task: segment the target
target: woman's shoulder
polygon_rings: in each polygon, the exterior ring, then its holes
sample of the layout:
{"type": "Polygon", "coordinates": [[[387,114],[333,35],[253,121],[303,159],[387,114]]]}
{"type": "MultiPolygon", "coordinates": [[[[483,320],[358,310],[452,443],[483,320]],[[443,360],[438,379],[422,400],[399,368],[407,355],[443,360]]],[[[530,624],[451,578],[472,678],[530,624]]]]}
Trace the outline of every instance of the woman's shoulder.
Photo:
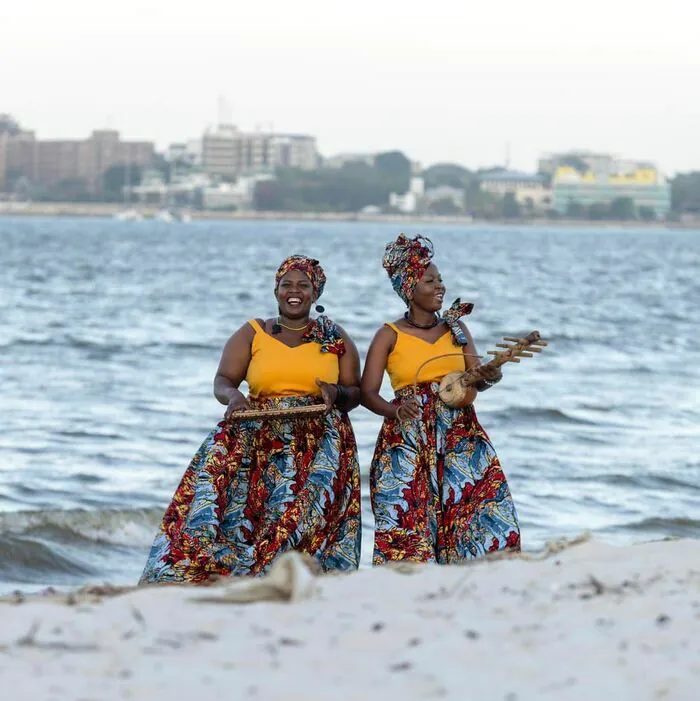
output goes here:
{"type": "Polygon", "coordinates": [[[403,330],[402,328],[405,324],[403,318],[400,318],[393,321],[389,321],[385,322],[379,329],[377,333],[383,332],[385,334],[392,336],[396,335],[399,331],[403,330]]]}
{"type": "Polygon", "coordinates": [[[386,342],[390,344],[393,344],[397,338],[400,328],[398,322],[386,322],[379,327],[375,333],[374,337],[374,341],[382,342],[386,342]]]}

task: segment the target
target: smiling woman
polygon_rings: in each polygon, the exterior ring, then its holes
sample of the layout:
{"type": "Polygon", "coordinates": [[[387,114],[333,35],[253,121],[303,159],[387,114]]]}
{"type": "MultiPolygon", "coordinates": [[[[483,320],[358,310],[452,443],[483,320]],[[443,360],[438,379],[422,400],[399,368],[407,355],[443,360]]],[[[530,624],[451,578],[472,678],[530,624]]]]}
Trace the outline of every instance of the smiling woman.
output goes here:
{"type": "Polygon", "coordinates": [[[276,274],[275,291],[279,314],[275,319],[251,319],[227,340],[213,385],[216,398],[226,406],[225,417],[207,437],[190,464],[166,512],[155,539],[141,581],[203,581],[213,574],[256,575],[265,573],[279,554],[296,549],[314,557],[324,571],[357,569],[360,553],[360,482],[356,443],[347,413],[359,404],[359,357],[355,345],[342,328],[323,315],[311,320],[311,307],[322,294],[326,279],[318,260],[294,255],[283,262],[276,274]],[[249,410],[272,411],[317,405],[320,399],[326,406],[326,415],[289,418],[244,418],[249,410]],[[244,379],[251,390],[247,398],[238,388],[244,379]]]}
{"type": "Polygon", "coordinates": [[[457,300],[445,314],[440,315],[446,289],[433,258],[432,242],[422,237],[408,238],[402,234],[387,246],[383,263],[394,288],[409,308],[402,318],[379,329],[369,349],[362,378],[362,404],[385,419],[377,442],[370,472],[371,499],[375,518],[374,564],[382,564],[390,560],[430,561],[445,564],[458,562],[501,549],[520,549],[520,532],[509,488],[492,444],[477,419],[472,403],[478,393],[500,380],[500,370],[478,369],[481,379],[465,408],[453,409],[438,399],[439,381],[451,372],[478,368],[479,362],[472,336],[459,318],[472,312],[473,305],[457,300]],[[379,395],[385,369],[389,374],[396,398],[390,403],[379,395]]]}

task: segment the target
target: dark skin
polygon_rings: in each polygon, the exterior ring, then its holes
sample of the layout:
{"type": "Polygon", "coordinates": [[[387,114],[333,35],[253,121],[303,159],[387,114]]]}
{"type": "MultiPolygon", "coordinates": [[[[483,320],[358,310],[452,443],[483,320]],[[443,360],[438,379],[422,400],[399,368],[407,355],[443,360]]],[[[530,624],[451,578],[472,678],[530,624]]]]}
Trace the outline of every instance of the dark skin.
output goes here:
{"type": "MultiPolygon", "coordinates": [[[[274,335],[275,339],[293,348],[303,344],[302,337],[311,322],[310,317],[311,306],[317,300],[309,277],[300,271],[292,270],[283,276],[275,290],[280,317],[258,321],[265,332],[272,335],[272,326],[277,322],[282,326],[281,333],[274,335]]],[[[250,405],[244,394],[238,389],[246,376],[251,357],[251,349],[255,331],[247,322],[231,336],[225,345],[214,380],[214,395],[220,403],[227,406],[225,417],[229,418],[232,412],[250,410],[250,405]]],[[[345,354],[339,358],[339,384],[344,385],[346,398],[343,409],[348,412],[360,404],[360,361],[356,346],[344,330],[338,327],[346,346],[345,354]]],[[[316,379],[327,410],[331,410],[338,397],[337,386],[316,379]]]]}
{"type": "MultiPolygon", "coordinates": [[[[382,326],[375,335],[367,354],[361,381],[361,403],[376,414],[387,418],[401,420],[420,418],[420,407],[415,398],[406,399],[397,405],[392,404],[381,397],[379,393],[388,357],[394,349],[397,338],[396,332],[386,326],[382,326]]],[[[432,262],[414,288],[409,306],[409,318],[419,325],[427,326],[432,323],[443,304],[446,289],[436,265],[432,262]]],[[[435,342],[443,335],[450,332],[448,325],[443,321],[431,328],[422,329],[412,326],[403,317],[393,322],[400,330],[431,343],[435,342]]],[[[460,320],[460,324],[469,342],[463,348],[466,369],[477,369],[481,364],[473,339],[467,327],[460,320]]],[[[478,373],[484,380],[497,381],[501,376],[500,369],[482,369],[478,373]]],[[[469,391],[469,404],[473,403],[478,391],[472,387],[469,391]]]]}

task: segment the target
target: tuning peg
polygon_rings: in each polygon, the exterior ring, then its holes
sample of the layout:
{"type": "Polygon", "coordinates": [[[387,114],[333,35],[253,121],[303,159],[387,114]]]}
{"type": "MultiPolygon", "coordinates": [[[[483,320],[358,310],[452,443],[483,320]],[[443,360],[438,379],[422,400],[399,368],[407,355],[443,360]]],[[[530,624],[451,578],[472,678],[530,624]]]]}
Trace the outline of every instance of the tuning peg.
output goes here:
{"type": "Polygon", "coordinates": [[[495,346],[499,348],[504,348],[509,349],[513,347],[512,344],[502,343],[496,343],[495,346]]]}
{"type": "Polygon", "coordinates": [[[529,346],[527,349],[528,352],[533,353],[541,353],[542,351],[542,349],[538,347],[533,346],[529,346]]]}
{"type": "Polygon", "coordinates": [[[533,357],[533,354],[529,352],[525,351],[520,351],[516,354],[520,357],[533,357]]]}
{"type": "Polygon", "coordinates": [[[507,362],[512,362],[519,363],[520,361],[521,360],[517,357],[510,357],[507,362]]]}
{"type": "Polygon", "coordinates": [[[515,343],[526,343],[526,340],[522,338],[514,337],[503,337],[503,340],[508,341],[515,343]]]}

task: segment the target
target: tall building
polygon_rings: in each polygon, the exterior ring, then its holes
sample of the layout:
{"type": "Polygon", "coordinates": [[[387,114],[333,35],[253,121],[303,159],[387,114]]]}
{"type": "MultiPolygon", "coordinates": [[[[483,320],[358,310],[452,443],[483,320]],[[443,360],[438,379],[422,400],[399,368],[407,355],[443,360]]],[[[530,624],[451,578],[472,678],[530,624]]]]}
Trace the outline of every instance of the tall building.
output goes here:
{"type": "Polygon", "coordinates": [[[645,161],[623,160],[604,154],[591,154],[587,152],[575,152],[550,157],[554,209],[565,215],[575,204],[587,207],[597,204],[608,206],[616,200],[627,198],[633,201],[635,209],[646,208],[653,211],[655,218],[664,218],[668,215],[671,205],[671,190],[670,185],[654,164],[645,161]]]}
{"type": "Polygon", "coordinates": [[[102,178],[105,172],[115,165],[129,165],[147,169],[153,162],[154,146],[152,142],[130,141],[121,141],[118,131],[106,130],[94,131],[87,140],[39,140],[33,131],[20,131],[4,139],[4,187],[7,187],[10,178],[25,177],[36,185],[51,187],[63,182],[78,180],[84,181],[87,191],[96,195],[102,191],[102,178]]]}
{"type": "Polygon", "coordinates": [[[263,132],[243,132],[233,125],[220,125],[217,129],[206,132],[202,138],[202,168],[207,174],[227,180],[234,180],[240,176],[274,172],[277,167],[297,168],[307,170],[316,168],[319,161],[315,138],[311,136],[292,134],[278,134],[263,132]]]}

